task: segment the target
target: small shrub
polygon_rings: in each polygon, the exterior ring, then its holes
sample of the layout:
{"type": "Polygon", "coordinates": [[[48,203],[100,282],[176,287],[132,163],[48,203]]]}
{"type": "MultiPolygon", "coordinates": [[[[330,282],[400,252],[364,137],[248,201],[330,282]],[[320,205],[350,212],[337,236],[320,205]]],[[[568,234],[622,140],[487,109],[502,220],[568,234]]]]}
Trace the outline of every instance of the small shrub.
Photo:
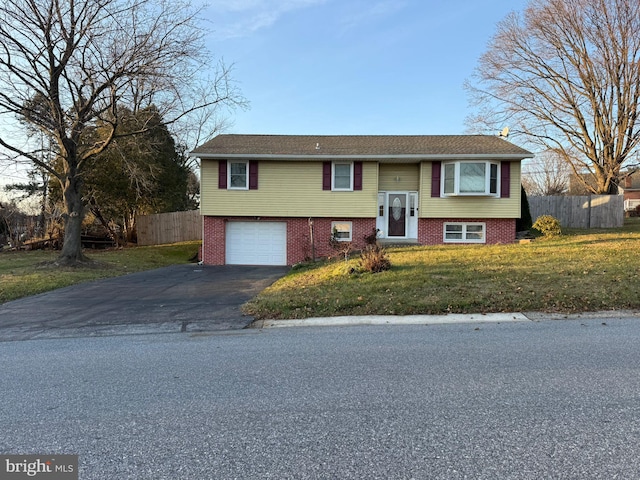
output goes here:
{"type": "Polygon", "coordinates": [[[360,268],[365,271],[368,271],[372,273],[377,273],[391,269],[391,263],[387,256],[384,248],[376,244],[370,244],[365,247],[360,256],[360,268]]]}
{"type": "Polygon", "coordinates": [[[377,242],[378,235],[380,231],[379,229],[375,228],[373,228],[372,232],[368,235],[364,236],[364,240],[366,245],[375,245],[377,242]]]}
{"type": "Polygon", "coordinates": [[[538,217],[532,227],[535,230],[541,233],[545,237],[553,237],[561,235],[562,232],[561,227],[559,220],[554,217],[550,215],[543,215],[538,217]]]}
{"type": "Polygon", "coordinates": [[[345,261],[348,261],[350,255],[353,250],[352,242],[348,241],[342,241],[339,236],[339,232],[334,227],[331,237],[329,241],[331,248],[341,255],[345,261]]]}

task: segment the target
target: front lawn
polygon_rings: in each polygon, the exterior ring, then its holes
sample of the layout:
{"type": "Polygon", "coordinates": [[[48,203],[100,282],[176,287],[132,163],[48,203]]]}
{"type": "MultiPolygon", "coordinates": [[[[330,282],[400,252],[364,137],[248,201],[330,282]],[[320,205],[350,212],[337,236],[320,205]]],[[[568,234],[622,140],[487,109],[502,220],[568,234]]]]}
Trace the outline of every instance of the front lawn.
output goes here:
{"type": "MultiPolygon", "coordinates": [[[[300,266],[244,306],[245,313],[261,318],[304,318],[322,316],[382,314],[391,315],[532,311],[567,312],[631,309],[640,308],[640,223],[631,218],[622,230],[572,231],[554,240],[539,239],[527,244],[465,246],[436,246],[389,249],[388,254],[392,264],[391,270],[375,274],[349,274],[344,261],[330,262],[300,266]]],[[[350,259],[351,266],[357,264],[358,258],[350,259]]]]}

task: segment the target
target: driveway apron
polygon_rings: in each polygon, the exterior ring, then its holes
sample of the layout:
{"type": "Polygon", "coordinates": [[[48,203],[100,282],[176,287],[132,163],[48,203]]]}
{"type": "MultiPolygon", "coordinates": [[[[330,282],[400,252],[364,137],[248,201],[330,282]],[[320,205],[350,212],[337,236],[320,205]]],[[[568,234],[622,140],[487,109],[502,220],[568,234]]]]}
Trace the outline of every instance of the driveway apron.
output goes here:
{"type": "Polygon", "coordinates": [[[254,318],[242,314],[240,306],[289,271],[286,267],[230,266],[203,266],[189,264],[179,265],[71,286],[0,305],[0,341],[27,339],[159,332],[212,331],[242,329],[250,324],[254,318]]]}

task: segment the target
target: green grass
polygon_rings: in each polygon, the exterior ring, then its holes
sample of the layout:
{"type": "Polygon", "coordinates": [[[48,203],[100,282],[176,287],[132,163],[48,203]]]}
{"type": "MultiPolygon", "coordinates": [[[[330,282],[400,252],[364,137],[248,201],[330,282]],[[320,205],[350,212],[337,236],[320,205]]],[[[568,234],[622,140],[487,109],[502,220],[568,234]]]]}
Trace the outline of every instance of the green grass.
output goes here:
{"type": "Polygon", "coordinates": [[[0,303],[78,283],[110,277],[182,263],[187,263],[197,252],[200,242],[186,242],[177,244],[157,246],[102,250],[89,250],[85,252],[89,258],[95,261],[95,265],[90,267],[62,268],[49,265],[57,258],[58,252],[52,251],[30,251],[26,252],[6,251],[0,252],[0,303]]]}
{"type": "Polygon", "coordinates": [[[350,267],[357,265],[358,259],[352,259],[347,266],[343,261],[301,266],[263,292],[244,307],[245,312],[258,318],[303,318],[321,316],[387,314],[395,315],[529,311],[573,312],[640,308],[640,222],[630,218],[622,229],[590,231],[572,230],[555,239],[538,239],[528,244],[461,246],[438,246],[389,249],[388,254],[392,264],[391,270],[375,274],[349,274],[350,267]]]}

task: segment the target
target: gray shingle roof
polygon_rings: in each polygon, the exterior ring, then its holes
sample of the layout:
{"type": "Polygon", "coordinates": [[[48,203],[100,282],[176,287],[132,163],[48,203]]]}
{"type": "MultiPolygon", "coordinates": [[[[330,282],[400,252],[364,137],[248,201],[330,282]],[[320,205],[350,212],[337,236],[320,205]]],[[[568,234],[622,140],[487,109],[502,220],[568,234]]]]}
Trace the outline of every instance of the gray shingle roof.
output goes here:
{"type": "Polygon", "coordinates": [[[460,156],[482,156],[493,155],[518,159],[532,157],[531,153],[497,136],[481,135],[261,135],[221,134],[192,151],[191,156],[206,158],[220,158],[226,156],[307,157],[320,156],[352,156],[356,157],[403,156],[445,157],[460,156]]]}

